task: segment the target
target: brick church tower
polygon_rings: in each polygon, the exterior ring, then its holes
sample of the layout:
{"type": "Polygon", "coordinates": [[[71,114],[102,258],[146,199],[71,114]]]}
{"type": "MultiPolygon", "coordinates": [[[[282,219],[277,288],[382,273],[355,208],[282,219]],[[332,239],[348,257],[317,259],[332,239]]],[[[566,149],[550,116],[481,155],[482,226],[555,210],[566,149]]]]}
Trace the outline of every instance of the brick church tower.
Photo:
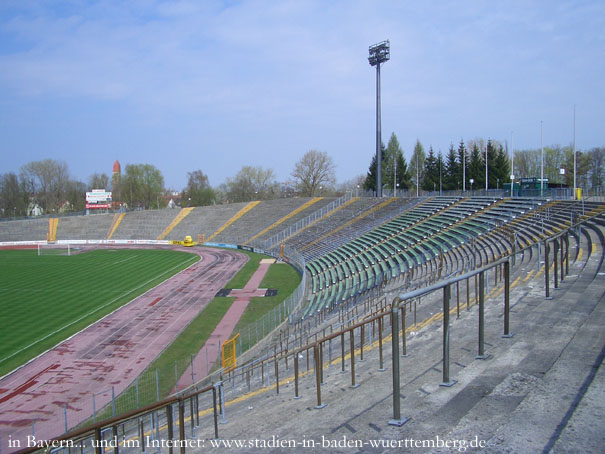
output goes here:
{"type": "Polygon", "coordinates": [[[112,176],[112,199],[114,203],[121,202],[120,188],[121,184],[121,168],[120,164],[118,160],[116,160],[113,165],[112,176]]]}

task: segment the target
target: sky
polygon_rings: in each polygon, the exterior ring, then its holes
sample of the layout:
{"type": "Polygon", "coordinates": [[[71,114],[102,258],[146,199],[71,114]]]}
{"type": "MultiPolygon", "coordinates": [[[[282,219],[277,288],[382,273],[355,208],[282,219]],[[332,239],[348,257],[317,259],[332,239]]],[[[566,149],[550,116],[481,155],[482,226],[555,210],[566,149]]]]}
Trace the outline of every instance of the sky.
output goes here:
{"type": "Polygon", "coordinates": [[[180,191],[187,183],[187,172],[201,169],[215,187],[247,165],[273,169],[278,181],[290,180],[295,163],[310,149],[327,152],[335,162],[338,182],[367,172],[376,144],[376,70],[368,64],[368,46],[389,39],[392,59],[381,66],[382,140],[386,143],[395,132],[408,161],[416,141],[446,153],[451,143],[479,138],[513,141],[514,149],[540,148],[540,125],[543,121],[543,145],[567,145],[573,142],[575,105],[576,147],[582,150],[605,145],[605,3],[601,1],[364,1],[346,0],[240,1],[230,0],[168,1],[0,0],[0,173],[16,172],[28,162],[49,158],[67,162],[73,178],[86,182],[95,171],[110,174],[116,158],[122,165],[148,163],[161,170],[167,187],[180,191]]]}

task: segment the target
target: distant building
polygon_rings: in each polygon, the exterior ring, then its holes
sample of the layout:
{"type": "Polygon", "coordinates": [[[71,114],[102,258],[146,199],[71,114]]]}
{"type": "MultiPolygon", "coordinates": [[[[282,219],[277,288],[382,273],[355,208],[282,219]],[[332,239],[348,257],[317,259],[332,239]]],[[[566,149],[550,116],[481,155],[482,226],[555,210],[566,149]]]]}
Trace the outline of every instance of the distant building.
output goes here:
{"type": "Polygon", "coordinates": [[[121,168],[120,164],[118,160],[116,160],[113,165],[112,174],[112,181],[111,179],[112,187],[112,198],[114,205],[120,205],[121,200],[121,168]]]}
{"type": "Polygon", "coordinates": [[[43,211],[41,207],[34,201],[30,201],[30,202],[27,209],[27,216],[39,216],[43,214],[43,211]]]}

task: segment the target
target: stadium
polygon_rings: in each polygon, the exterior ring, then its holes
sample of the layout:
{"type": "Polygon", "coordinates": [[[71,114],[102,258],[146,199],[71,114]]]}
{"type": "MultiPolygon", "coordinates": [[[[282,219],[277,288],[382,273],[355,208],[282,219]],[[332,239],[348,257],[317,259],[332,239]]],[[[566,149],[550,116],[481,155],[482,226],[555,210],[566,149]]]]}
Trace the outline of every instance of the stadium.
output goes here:
{"type": "Polygon", "coordinates": [[[202,451],[328,448],[333,452],[381,452],[390,448],[490,448],[490,452],[529,451],[592,444],[590,420],[599,409],[598,386],[602,385],[605,222],[604,203],[529,197],[510,198],[502,191],[423,197],[359,197],[350,192],[338,198],[293,198],[197,207],[16,220],[0,223],[2,300],[13,302],[3,310],[0,394],[0,438],[10,452],[145,452],[202,451]],[[428,427],[437,438],[417,444],[428,427]]]}

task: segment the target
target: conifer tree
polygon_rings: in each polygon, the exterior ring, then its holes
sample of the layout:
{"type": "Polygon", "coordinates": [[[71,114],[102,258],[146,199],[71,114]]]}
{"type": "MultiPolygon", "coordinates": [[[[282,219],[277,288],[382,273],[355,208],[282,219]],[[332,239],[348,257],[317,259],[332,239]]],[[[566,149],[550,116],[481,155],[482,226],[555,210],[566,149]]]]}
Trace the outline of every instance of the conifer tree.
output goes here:
{"type": "MultiPolygon", "coordinates": [[[[376,154],[373,154],[371,163],[368,170],[363,186],[364,190],[369,191],[376,191],[376,154]]],[[[382,146],[382,154],[381,152],[382,164],[383,186],[384,186],[385,165],[386,151],[383,143],[382,146]]]]}
{"type": "Polygon", "coordinates": [[[461,188],[461,182],[458,178],[459,169],[459,165],[456,159],[456,153],[453,144],[451,144],[448,153],[446,160],[444,176],[443,180],[443,184],[444,190],[456,190],[461,188]]]}
{"type": "Polygon", "coordinates": [[[469,155],[468,151],[465,146],[464,141],[461,139],[457,152],[458,156],[457,155],[459,166],[459,174],[458,178],[461,183],[461,189],[469,190],[469,155]]]}
{"type": "Polygon", "coordinates": [[[475,143],[472,148],[471,153],[469,164],[469,189],[479,189],[484,188],[485,180],[485,174],[484,170],[485,166],[482,156],[477,143],[475,143]],[[474,181],[471,188],[470,179],[473,179],[474,181]]]}
{"type": "Polygon", "coordinates": [[[431,146],[429,149],[429,153],[424,162],[423,177],[421,186],[423,190],[428,191],[434,191],[439,189],[439,174],[438,161],[431,146]]]}
{"type": "Polygon", "coordinates": [[[410,162],[410,173],[413,186],[419,188],[419,184],[423,179],[422,173],[424,169],[424,161],[426,157],[423,146],[419,140],[417,140],[410,162]]]}

